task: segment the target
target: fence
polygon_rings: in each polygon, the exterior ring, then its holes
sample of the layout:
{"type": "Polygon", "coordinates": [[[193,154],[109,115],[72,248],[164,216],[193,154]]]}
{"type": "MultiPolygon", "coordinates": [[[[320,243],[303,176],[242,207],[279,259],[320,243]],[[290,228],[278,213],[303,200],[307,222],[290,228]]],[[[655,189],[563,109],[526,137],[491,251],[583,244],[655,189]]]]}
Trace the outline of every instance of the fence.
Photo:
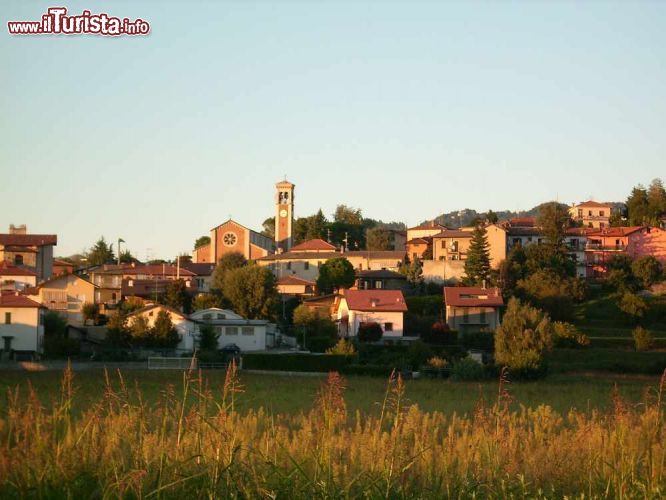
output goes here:
{"type": "Polygon", "coordinates": [[[197,368],[197,359],[194,357],[190,358],[178,357],[148,357],[148,369],[177,369],[184,370],[197,368]]]}

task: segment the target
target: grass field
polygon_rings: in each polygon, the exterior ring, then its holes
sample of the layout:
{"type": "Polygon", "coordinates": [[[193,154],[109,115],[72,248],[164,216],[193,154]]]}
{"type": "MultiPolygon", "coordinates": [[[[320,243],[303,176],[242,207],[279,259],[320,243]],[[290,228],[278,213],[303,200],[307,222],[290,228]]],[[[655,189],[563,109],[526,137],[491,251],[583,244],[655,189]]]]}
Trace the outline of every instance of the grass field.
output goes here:
{"type": "Polygon", "coordinates": [[[462,384],[433,380],[401,381],[354,377],[344,381],[331,374],[328,379],[245,374],[185,373],[127,370],[123,383],[106,384],[101,371],[66,372],[60,381],[53,372],[30,373],[0,372],[0,379],[8,394],[0,409],[0,498],[420,498],[581,498],[662,498],[666,490],[666,422],[664,417],[666,378],[636,379],[557,375],[541,382],[517,384],[498,383],[462,384]],[[8,388],[22,386],[22,396],[8,388]],[[28,392],[28,381],[37,393],[28,392]]]}
{"type": "MultiPolygon", "coordinates": [[[[633,404],[640,403],[647,386],[656,386],[659,377],[627,376],[607,374],[572,374],[554,373],[546,379],[532,382],[514,382],[508,386],[513,399],[512,408],[516,409],[521,405],[533,408],[544,403],[563,413],[573,408],[583,411],[594,409],[607,410],[612,404],[611,395],[615,387],[623,397],[633,404]]],[[[321,377],[253,374],[240,372],[240,379],[244,389],[237,401],[239,411],[263,408],[273,414],[295,414],[310,411],[321,377]]],[[[493,401],[497,394],[497,381],[467,382],[422,379],[406,381],[406,399],[424,411],[462,414],[471,412],[482,397],[487,401],[493,401]]],[[[380,410],[387,382],[384,378],[347,376],[346,402],[350,411],[376,415],[380,410]]],[[[139,389],[146,401],[152,404],[158,400],[169,384],[178,388],[182,383],[182,372],[169,370],[126,370],[122,375],[126,386],[139,389]]],[[[4,396],[10,388],[19,387],[24,396],[30,383],[45,404],[58,394],[60,385],[58,372],[27,372],[5,371],[0,373],[0,390],[4,396]]],[[[76,410],[84,409],[100,399],[105,387],[105,374],[103,370],[87,370],[74,373],[74,384],[77,393],[76,410]]],[[[202,376],[213,393],[220,393],[224,383],[224,373],[220,371],[206,371],[202,376]]],[[[118,390],[120,385],[117,373],[110,372],[112,386],[118,390]]],[[[564,354],[569,357],[577,353],[573,351],[564,354]]],[[[583,372],[585,365],[582,361],[580,367],[583,372]]]]}

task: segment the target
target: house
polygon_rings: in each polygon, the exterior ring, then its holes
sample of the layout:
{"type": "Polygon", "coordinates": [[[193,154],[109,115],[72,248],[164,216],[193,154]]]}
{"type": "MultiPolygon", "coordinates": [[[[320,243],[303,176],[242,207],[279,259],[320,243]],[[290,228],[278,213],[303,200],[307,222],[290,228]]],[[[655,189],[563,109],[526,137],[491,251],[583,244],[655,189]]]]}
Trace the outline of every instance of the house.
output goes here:
{"type": "Polygon", "coordinates": [[[127,316],[128,320],[128,326],[132,324],[133,318],[140,316],[146,319],[150,328],[154,327],[155,321],[160,311],[165,311],[169,316],[174,327],[178,333],[180,340],[175,349],[189,351],[193,351],[195,345],[196,329],[195,322],[181,312],[167,306],[158,304],[151,304],[141,309],[134,311],[127,316]]]}
{"type": "Polygon", "coordinates": [[[356,272],[356,279],[355,288],[363,290],[385,289],[396,290],[402,290],[406,285],[406,276],[398,272],[386,270],[360,270],[356,272]]]}
{"type": "Polygon", "coordinates": [[[433,260],[437,261],[446,260],[460,261],[466,259],[471,240],[473,234],[471,230],[462,230],[446,230],[432,236],[433,246],[433,260]]]}
{"type": "Polygon", "coordinates": [[[609,203],[601,203],[590,200],[579,204],[572,205],[569,209],[569,214],[573,220],[580,223],[585,227],[599,229],[603,229],[610,226],[610,219],[612,211],[612,205],[609,203]]]}
{"type": "Polygon", "coordinates": [[[98,287],[88,280],[73,274],[65,274],[59,276],[55,276],[32,289],[26,290],[27,296],[50,310],[58,312],[66,319],[68,324],[81,327],[84,323],[83,306],[87,303],[95,303],[98,287]]]}
{"type": "Polygon", "coordinates": [[[430,237],[443,231],[447,230],[447,227],[443,225],[437,223],[433,220],[421,224],[407,229],[407,235],[406,237],[407,241],[413,240],[413,239],[430,237]]]}
{"type": "Polygon", "coordinates": [[[0,337],[2,342],[0,346],[1,350],[0,359],[6,359],[14,352],[42,353],[44,336],[43,317],[44,306],[24,296],[15,293],[0,293],[0,337]]]}
{"type": "Polygon", "coordinates": [[[274,344],[274,335],[272,326],[267,320],[248,320],[230,310],[213,308],[195,311],[189,317],[195,324],[195,337],[198,338],[202,324],[211,324],[218,335],[218,347],[222,348],[229,344],[235,344],[243,351],[262,351],[274,344]]]}
{"type": "Polygon", "coordinates": [[[57,236],[44,234],[28,234],[26,225],[17,226],[13,225],[9,225],[9,234],[0,234],[0,262],[4,262],[18,266],[24,267],[36,273],[38,282],[45,280],[51,277],[53,273],[53,248],[57,243],[57,236]]]}
{"type": "MultiPolygon", "coordinates": [[[[164,263],[160,264],[142,264],[133,263],[116,265],[111,263],[89,270],[90,281],[97,286],[95,302],[100,304],[100,312],[105,313],[116,308],[118,304],[124,296],[136,296],[144,298],[154,298],[155,293],[162,293],[170,282],[177,279],[184,279],[186,283],[194,278],[194,274],[186,269],[164,263]],[[150,286],[147,281],[154,283],[150,286]]],[[[195,288],[191,286],[194,294],[195,288]]]]}
{"type": "Polygon", "coordinates": [[[569,253],[576,265],[576,276],[582,278],[586,278],[588,268],[586,255],[587,235],[590,230],[586,228],[567,228],[565,238],[565,243],[569,249],[569,253]]]}
{"type": "Polygon", "coordinates": [[[181,264],[181,268],[193,273],[194,277],[194,282],[199,293],[210,293],[213,282],[213,273],[216,265],[212,263],[198,263],[186,262],[181,264]]]}
{"type": "Polygon", "coordinates": [[[35,286],[37,281],[37,275],[35,272],[23,267],[10,264],[6,262],[0,261],[0,291],[4,290],[13,291],[22,291],[29,287],[35,286]]]}
{"type": "Polygon", "coordinates": [[[316,282],[303,279],[292,275],[279,278],[276,283],[278,291],[282,296],[301,297],[310,297],[316,294],[316,282]]]}
{"type": "Polygon", "coordinates": [[[339,298],[339,294],[328,294],[303,299],[302,305],[306,307],[311,311],[317,313],[323,317],[331,317],[335,312],[339,298]]]}
{"type": "Polygon", "coordinates": [[[73,263],[59,259],[53,259],[53,266],[52,275],[57,276],[63,274],[70,274],[74,273],[75,267],[73,263]]]}
{"type": "Polygon", "coordinates": [[[662,264],[666,264],[666,230],[657,227],[637,226],[630,227],[613,227],[587,232],[587,242],[585,248],[586,262],[590,270],[589,276],[603,276],[607,271],[607,263],[615,255],[627,255],[634,259],[649,255],[653,256],[662,262],[662,264]]]}
{"type": "MultiPolygon", "coordinates": [[[[160,296],[164,296],[167,292],[169,286],[176,280],[159,278],[149,279],[137,279],[131,277],[122,279],[120,294],[122,298],[135,297],[147,301],[156,301],[160,296]]],[[[185,289],[188,294],[193,296],[197,294],[198,290],[194,281],[190,276],[186,278],[181,278],[185,284],[185,289]]]]}
{"type": "Polygon", "coordinates": [[[338,324],[340,337],[352,337],[357,335],[359,326],[363,323],[378,323],[382,328],[384,337],[403,337],[403,320],[404,314],[408,309],[402,292],[398,290],[345,290],[335,307],[334,316],[338,324]]]}
{"type": "Polygon", "coordinates": [[[428,255],[432,256],[432,237],[427,236],[423,237],[414,238],[406,242],[406,254],[410,261],[420,260],[424,260],[428,255]]]}
{"type": "Polygon", "coordinates": [[[446,321],[449,327],[462,333],[478,331],[494,331],[500,323],[500,309],[503,305],[503,299],[499,288],[466,287],[444,287],[444,299],[446,315],[446,321]]]}

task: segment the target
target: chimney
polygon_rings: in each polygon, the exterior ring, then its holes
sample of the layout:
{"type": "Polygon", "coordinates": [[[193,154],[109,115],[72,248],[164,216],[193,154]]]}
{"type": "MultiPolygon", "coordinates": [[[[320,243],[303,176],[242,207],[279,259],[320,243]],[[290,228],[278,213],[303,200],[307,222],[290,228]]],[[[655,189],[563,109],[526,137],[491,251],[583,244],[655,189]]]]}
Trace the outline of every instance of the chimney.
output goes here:
{"type": "Polygon", "coordinates": [[[482,288],[485,289],[486,289],[486,282],[485,278],[482,282],[482,288]]]}
{"type": "Polygon", "coordinates": [[[373,297],[370,301],[371,303],[371,307],[375,308],[378,304],[378,299],[374,298],[373,297]]]}
{"type": "Polygon", "coordinates": [[[27,234],[27,228],[25,224],[24,224],[17,226],[13,225],[15,224],[10,224],[9,229],[9,234],[23,235],[27,234]]]}

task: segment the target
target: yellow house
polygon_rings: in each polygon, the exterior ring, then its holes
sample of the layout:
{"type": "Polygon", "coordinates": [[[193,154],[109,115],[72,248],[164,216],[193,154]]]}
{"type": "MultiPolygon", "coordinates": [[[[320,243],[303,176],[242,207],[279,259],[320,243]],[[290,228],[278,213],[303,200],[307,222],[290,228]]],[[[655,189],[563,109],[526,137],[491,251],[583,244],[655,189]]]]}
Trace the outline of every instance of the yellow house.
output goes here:
{"type": "Polygon", "coordinates": [[[572,219],[578,222],[582,222],[584,227],[602,229],[610,226],[610,220],[612,208],[612,205],[608,203],[601,203],[590,200],[568,208],[572,219]]]}
{"type": "Polygon", "coordinates": [[[76,275],[70,274],[58,276],[47,281],[34,288],[29,291],[29,297],[50,310],[56,311],[66,318],[68,323],[75,326],[80,326],[84,324],[83,311],[83,305],[86,303],[94,303],[96,298],[96,294],[98,287],[92,283],[76,275]]]}

